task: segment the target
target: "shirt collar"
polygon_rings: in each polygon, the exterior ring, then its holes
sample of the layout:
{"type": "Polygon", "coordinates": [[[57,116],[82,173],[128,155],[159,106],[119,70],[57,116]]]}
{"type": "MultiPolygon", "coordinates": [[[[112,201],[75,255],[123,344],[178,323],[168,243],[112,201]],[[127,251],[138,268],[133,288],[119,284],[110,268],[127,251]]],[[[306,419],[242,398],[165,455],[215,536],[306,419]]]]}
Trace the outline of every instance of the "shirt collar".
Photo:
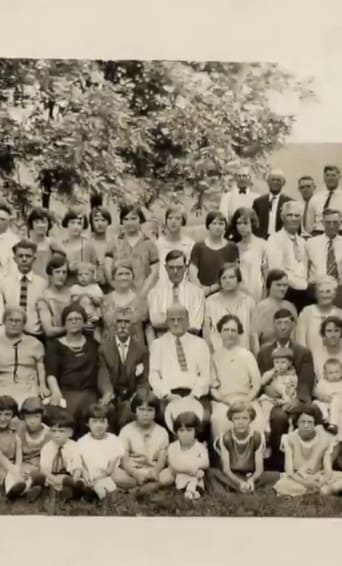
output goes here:
{"type": "Polygon", "coordinates": [[[279,199],[280,195],[280,193],[276,194],[278,195],[274,195],[271,193],[269,193],[269,199],[270,203],[272,200],[272,202],[278,199],[279,199]]]}
{"type": "Polygon", "coordinates": [[[31,270],[29,273],[25,274],[22,274],[18,269],[17,272],[17,276],[19,281],[21,281],[25,275],[26,279],[30,282],[34,281],[33,280],[33,273],[31,270]]]}
{"type": "Polygon", "coordinates": [[[116,343],[116,344],[118,348],[124,346],[126,348],[128,348],[129,347],[131,338],[129,336],[126,342],[121,342],[117,336],[115,337],[116,343]]]}
{"type": "Polygon", "coordinates": [[[276,348],[280,348],[281,349],[285,348],[287,349],[291,349],[291,344],[290,340],[283,346],[281,346],[277,340],[276,344],[276,348]]]}

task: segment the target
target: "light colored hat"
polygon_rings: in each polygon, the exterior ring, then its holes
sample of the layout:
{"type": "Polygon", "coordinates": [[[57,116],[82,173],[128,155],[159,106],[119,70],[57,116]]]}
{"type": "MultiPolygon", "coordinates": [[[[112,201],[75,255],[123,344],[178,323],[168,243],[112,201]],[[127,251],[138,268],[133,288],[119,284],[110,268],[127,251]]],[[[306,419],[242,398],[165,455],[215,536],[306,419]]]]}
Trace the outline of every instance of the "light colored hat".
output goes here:
{"type": "Polygon", "coordinates": [[[198,400],[190,396],[185,397],[171,401],[167,406],[165,410],[164,416],[165,422],[167,427],[170,432],[174,433],[173,425],[177,417],[182,413],[191,412],[195,414],[202,423],[204,416],[204,410],[202,404],[198,400]]]}

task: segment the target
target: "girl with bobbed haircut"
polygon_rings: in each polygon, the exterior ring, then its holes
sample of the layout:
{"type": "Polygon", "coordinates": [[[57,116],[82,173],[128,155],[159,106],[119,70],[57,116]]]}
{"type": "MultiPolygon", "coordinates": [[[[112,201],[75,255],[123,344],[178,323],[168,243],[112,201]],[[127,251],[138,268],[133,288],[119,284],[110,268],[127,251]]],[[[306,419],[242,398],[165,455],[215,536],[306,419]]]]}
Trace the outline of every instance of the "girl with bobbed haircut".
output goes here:
{"type": "Polygon", "coordinates": [[[94,233],[94,217],[97,215],[101,215],[108,225],[109,227],[112,223],[112,217],[110,211],[106,208],[102,206],[93,207],[89,215],[89,225],[92,233],[93,231],[94,233]]]}
{"type": "Polygon", "coordinates": [[[0,412],[5,411],[11,411],[14,417],[18,416],[18,404],[13,397],[12,397],[8,395],[0,395],[0,412]]]}
{"type": "Polygon", "coordinates": [[[82,225],[82,229],[85,230],[87,229],[89,224],[88,221],[87,216],[82,212],[75,209],[69,209],[64,216],[61,224],[63,228],[68,228],[69,222],[73,220],[79,219],[81,218],[83,223],[82,225]]]}
{"type": "Polygon", "coordinates": [[[131,400],[130,404],[132,413],[136,414],[136,409],[144,405],[146,405],[154,409],[156,413],[156,418],[159,414],[160,410],[160,402],[158,398],[154,394],[151,389],[147,388],[139,388],[131,400]]]}
{"type": "Polygon", "coordinates": [[[340,330],[340,334],[342,338],[342,319],[338,317],[334,316],[330,316],[323,320],[320,327],[320,334],[324,339],[325,335],[326,329],[329,324],[333,324],[340,330]]]}
{"type": "Polygon", "coordinates": [[[85,309],[81,306],[76,303],[71,303],[73,304],[68,305],[63,309],[61,317],[62,325],[65,326],[66,320],[68,316],[72,313],[77,313],[81,315],[83,319],[84,323],[86,323],[88,318],[85,309]]]}
{"type": "Polygon", "coordinates": [[[124,219],[131,213],[133,213],[137,215],[139,219],[140,224],[144,224],[146,222],[146,218],[140,206],[136,204],[126,204],[128,205],[123,205],[120,209],[120,224],[123,224],[124,219]]]}
{"type": "Polygon", "coordinates": [[[286,272],[280,269],[273,269],[268,272],[265,283],[266,288],[267,292],[269,292],[271,288],[273,282],[279,281],[283,279],[285,277],[287,278],[286,272]]]}
{"type": "Polygon", "coordinates": [[[292,422],[294,429],[298,428],[298,421],[301,415],[305,414],[311,416],[314,420],[315,426],[322,424],[323,417],[321,411],[317,405],[308,403],[306,404],[303,403],[296,406],[291,412],[292,422]]]}
{"type": "Polygon", "coordinates": [[[85,411],[85,421],[88,422],[90,418],[91,419],[108,419],[110,414],[110,409],[108,405],[104,405],[99,403],[92,403],[85,411]]]}
{"type": "Polygon", "coordinates": [[[254,408],[251,404],[242,401],[240,402],[236,402],[232,403],[227,412],[227,417],[229,421],[233,420],[234,415],[244,413],[242,412],[246,412],[249,414],[250,420],[252,423],[256,418],[256,412],[254,408]]]}
{"type": "Polygon", "coordinates": [[[48,225],[47,230],[47,234],[48,234],[52,227],[52,219],[50,214],[48,210],[41,207],[37,207],[33,208],[28,217],[27,221],[27,225],[29,230],[33,230],[34,222],[38,220],[42,220],[47,221],[48,225]]]}
{"type": "Polygon", "coordinates": [[[164,223],[167,224],[168,219],[170,215],[174,213],[180,215],[182,219],[182,226],[184,227],[187,223],[187,215],[185,211],[179,206],[174,206],[168,207],[165,213],[164,219],[164,223]]]}
{"type": "Polygon", "coordinates": [[[217,325],[217,329],[220,334],[224,325],[231,321],[235,322],[237,326],[238,334],[241,335],[243,334],[244,330],[243,326],[240,320],[236,315],[226,314],[218,321],[217,325]]]}
{"type": "Polygon", "coordinates": [[[173,428],[175,435],[179,429],[183,427],[187,429],[193,428],[195,431],[195,437],[197,438],[200,433],[202,429],[201,422],[199,418],[195,413],[189,411],[179,414],[173,422],[173,428]]]}
{"type": "Polygon", "coordinates": [[[233,241],[237,243],[241,241],[242,237],[238,230],[237,226],[238,220],[242,219],[250,221],[252,232],[253,235],[255,235],[260,225],[258,217],[254,209],[241,207],[236,210],[233,215],[230,223],[229,232],[233,241]]]}
{"type": "Polygon", "coordinates": [[[208,229],[212,222],[216,220],[217,219],[224,221],[225,225],[225,232],[227,231],[228,225],[227,221],[223,213],[218,210],[212,210],[214,211],[209,211],[206,216],[205,223],[206,228],[208,229]]]}
{"type": "Polygon", "coordinates": [[[47,264],[46,269],[46,275],[51,276],[55,270],[65,266],[68,267],[66,256],[60,255],[56,255],[50,259],[47,264]]]}
{"type": "Polygon", "coordinates": [[[237,280],[239,284],[242,282],[242,275],[241,270],[239,265],[235,263],[224,263],[219,272],[219,284],[221,289],[221,278],[224,273],[229,270],[234,270],[237,280]]]}

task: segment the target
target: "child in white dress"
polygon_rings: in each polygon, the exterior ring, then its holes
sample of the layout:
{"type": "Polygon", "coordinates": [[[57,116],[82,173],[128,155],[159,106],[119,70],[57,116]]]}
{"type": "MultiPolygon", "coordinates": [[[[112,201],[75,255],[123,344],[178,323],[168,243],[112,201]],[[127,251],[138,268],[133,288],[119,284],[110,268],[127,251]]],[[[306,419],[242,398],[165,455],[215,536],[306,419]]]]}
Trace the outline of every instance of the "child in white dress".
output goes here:
{"type": "Polygon", "coordinates": [[[262,388],[271,385],[275,392],[274,396],[268,393],[264,393],[260,396],[259,401],[264,418],[265,433],[270,433],[270,417],[273,407],[280,407],[293,403],[297,397],[297,384],[298,380],[297,375],[293,366],[293,353],[291,349],[287,348],[277,348],[272,352],[273,368],[265,372],[261,379],[262,388]]]}
{"type": "MultiPolygon", "coordinates": [[[[177,437],[176,441],[170,444],[167,455],[169,477],[175,484],[177,490],[183,490],[185,498],[190,499],[198,499],[205,488],[204,477],[205,479],[205,472],[209,467],[209,459],[207,447],[198,441],[197,437],[201,424],[200,420],[196,414],[192,412],[186,412],[178,415],[173,424],[173,428],[177,437]]],[[[167,482],[165,474],[165,483],[167,482]]]]}
{"type": "Polygon", "coordinates": [[[96,495],[101,500],[116,490],[116,471],[125,452],[123,444],[116,435],[108,432],[108,407],[98,404],[94,404],[89,407],[86,415],[88,427],[90,432],[78,440],[78,446],[82,461],[82,476],[90,490],[90,497],[92,490],[96,495]]]}
{"type": "Polygon", "coordinates": [[[337,359],[333,358],[329,358],[325,363],[323,367],[323,376],[318,382],[315,388],[315,395],[318,399],[313,403],[317,404],[321,411],[328,431],[333,434],[337,434],[339,427],[342,414],[342,363],[337,359]]]}

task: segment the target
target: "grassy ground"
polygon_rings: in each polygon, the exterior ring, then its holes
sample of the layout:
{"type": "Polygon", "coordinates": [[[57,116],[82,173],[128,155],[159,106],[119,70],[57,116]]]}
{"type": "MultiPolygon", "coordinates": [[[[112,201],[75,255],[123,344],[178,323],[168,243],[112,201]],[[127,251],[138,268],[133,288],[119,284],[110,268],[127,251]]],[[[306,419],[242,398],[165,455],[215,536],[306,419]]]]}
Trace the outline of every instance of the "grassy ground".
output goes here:
{"type": "Polygon", "coordinates": [[[76,501],[65,504],[58,496],[54,498],[47,494],[33,504],[29,504],[23,499],[10,504],[4,498],[0,502],[0,515],[44,515],[61,516],[65,515],[74,516],[138,516],[142,517],[165,516],[231,517],[318,517],[322,518],[341,517],[342,513],[342,499],[338,497],[324,497],[317,495],[310,495],[294,498],[275,496],[271,489],[252,495],[239,495],[228,493],[205,495],[198,501],[186,501],[182,494],[171,490],[160,494],[147,496],[143,499],[139,499],[136,494],[129,494],[116,492],[107,501],[90,504],[83,501],[76,501]]]}

